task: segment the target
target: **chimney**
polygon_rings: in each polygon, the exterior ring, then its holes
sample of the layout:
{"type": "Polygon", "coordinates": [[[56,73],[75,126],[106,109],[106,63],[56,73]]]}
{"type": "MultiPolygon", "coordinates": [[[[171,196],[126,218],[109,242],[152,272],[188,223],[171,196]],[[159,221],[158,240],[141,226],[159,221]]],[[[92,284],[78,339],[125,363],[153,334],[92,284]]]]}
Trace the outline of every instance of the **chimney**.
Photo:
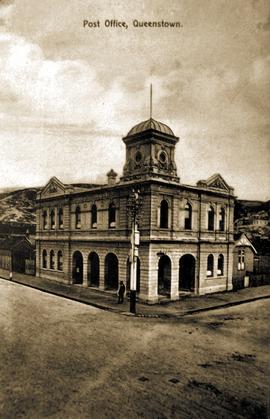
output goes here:
{"type": "Polygon", "coordinates": [[[108,181],[108,185],[114,185],[116,182],[117,174],[112,168],[107,174],[108,181]]]}

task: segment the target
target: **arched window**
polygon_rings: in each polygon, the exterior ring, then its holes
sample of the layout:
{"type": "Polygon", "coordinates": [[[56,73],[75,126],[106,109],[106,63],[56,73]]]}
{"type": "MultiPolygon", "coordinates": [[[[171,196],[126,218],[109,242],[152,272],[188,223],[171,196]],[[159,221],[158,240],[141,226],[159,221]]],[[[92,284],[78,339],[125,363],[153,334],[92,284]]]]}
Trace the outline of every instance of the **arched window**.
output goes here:
{"type": "Polygon", "coordinates": [[[112,202],[109,206],[109,228],[115,228],[116,224],[116,210],[114,202],[113,204],[112,202]]]}
{"type": "Polygon", "coordinates": [[[208,210],[208,230],[210,231],[214,231],[214,209],[211,205],[208,210]]]}
{"type": "Polygon", "coordinates": [[[239,249],[238,252],[238,270],[245,270],[245,250],[243,249],[239,249]]]}
{"type": "Polygon", "coordinates": [[[218,262],[217,275],[219,276],[223,276],[224,274],[224,257],[221,253],[218,257],[218,262]]]}
{"type": "Polygon", "coordinates": [[[76,229],[80,229],[81,227],[81,209],[79,205],[77,208],[76,206],[75,215],[75,227],[76,229]]]}
{"type": "Polygon", "coordinates": [[[188,230],[192,229],[192,208],[190,204],[188,202],[185,206],[185,221],[184,226],[186,230],[188,230]]]}
{"type": "Polygon", "coordinates": [[[212,277],[214,273],[213,274],[214,262],[214,258],[212,254],[210,254],[207,259],[207,277],[212,277]]]}
{"type": "Polygon", "coordinates": [[[219,212],[219,229],[220,231],[224,231],[225,229],[225,209],[222,207],[219,212]]]}
{"type": "Polygon", "coordinates": [[[53,250],[51,250],[50,253],[50,269],[55,269],[55,254],[53,250]]]}
{"type": "Polygon", "coordinates": [[[162,200],[160,204],[160,228],[168,228],[168,224],[169,208],[168,203],[166,200],[162,200]]]}
{"type": "Polygon", "coordinates": [[[47,269],[47,251],[44,249],[42,253],[42,267],[45,269],[47,269]]]}
{"type": "Polygon", "coordinates": [[[97,228],[97,206],[94,204],[93,203],[91,210],[91,227],[93,228],[97,228]]]}
{"type": "Polygon", "coordinates": [[[47,229],[48,227],[48,217],[47,210],[44,210],[43,213],[43,229],[47,229]]]}
{"type": "Polygon", "coordinates": [[[59,250],[57,256],[57,269],[60,271],[64,270],[63,269],[63,254],[61,250],[59,250]]]}
{"type": "Polygon", "coordinates": [[[63,209],[61,208],[59,208],[58,213],[58,221],[59,229],[63,229],[63,209]]]}
{"type": "Polygon", "coordinates": [[[51,209],[50,216],[50,223],[51,229],[55,229],[55,209],[53,209],[55,208],[51,209]]]}

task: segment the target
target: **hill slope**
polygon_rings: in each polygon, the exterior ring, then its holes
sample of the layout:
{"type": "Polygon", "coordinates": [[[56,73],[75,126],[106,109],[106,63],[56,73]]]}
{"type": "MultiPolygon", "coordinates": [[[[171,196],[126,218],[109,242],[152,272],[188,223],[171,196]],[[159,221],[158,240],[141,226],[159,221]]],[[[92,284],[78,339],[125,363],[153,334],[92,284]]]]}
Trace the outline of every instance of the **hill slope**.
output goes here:
{"type": "MultiPolygon", "coordinates": [[[[37,193],[41,188],[24,188],[26,189],[4,191],[0,193],[0,223],[9,223],[13,222],[20,223],[29,223],[36,224],[36,216],[35,212],[36,198],[37,193]]],[[[90,183],[77,183],[72,185],[76,187],[87,188],[87,189],[92,188],[98,186],[98,185],[90,183]]]]}
{"type": "Polygon", "coordinates": [[[28,188],[26,189],[19,190],[3,194],[0,197],[0,222],[4,223],[13,222],[11,221],[22,223],[36,223],[35,208],[35,203],[37,191],[40,189],[36,188],[28,188]]]}

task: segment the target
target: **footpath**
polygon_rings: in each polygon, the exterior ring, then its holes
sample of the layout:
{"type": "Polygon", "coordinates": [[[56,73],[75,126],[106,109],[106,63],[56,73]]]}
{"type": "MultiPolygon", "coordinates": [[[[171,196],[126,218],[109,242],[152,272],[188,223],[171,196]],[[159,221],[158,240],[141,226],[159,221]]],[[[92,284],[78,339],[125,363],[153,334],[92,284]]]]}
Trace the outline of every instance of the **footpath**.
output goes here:
{"type": "MultiPolygon", "coordinates": [[[[136,316],[160,318],[178,318],[187,315],[191,315],[196,313],[224,308],[264,299],[270,298],[270,285],[259,286],[261,287],[248,288],[237,291],[224,292],[202,296],[189,296],[191,295],[180,296],[180,300],[175,302],[167,301],[162,301],[158,304],[152,305],[140,302],[136,303],[136,316]]],[[[116,292],[104,292],[79,285],[67,285],[55,281],[43,279],[28,275],[13,273],[12,282],[27,286],[49,293],[73,300],[105,310],[125,315],[134,315],[129,312],[129,302],[126,297],[124,304],[117,304],[117,297],[116,292]]],[[[9,281],[9,272],[0,269],[0,277],[9,281]]]]}

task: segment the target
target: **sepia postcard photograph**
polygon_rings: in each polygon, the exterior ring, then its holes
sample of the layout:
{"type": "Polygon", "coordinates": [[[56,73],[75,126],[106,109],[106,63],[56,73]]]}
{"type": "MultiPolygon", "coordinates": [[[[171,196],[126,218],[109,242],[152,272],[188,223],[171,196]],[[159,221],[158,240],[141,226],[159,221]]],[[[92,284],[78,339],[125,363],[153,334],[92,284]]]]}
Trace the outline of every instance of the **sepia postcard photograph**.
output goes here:
{"type": "Polygon", "coordinates": [[[270,3],[264,0],[0,0],[0,417],[4,419],[138,419],[266,419],[270,417],[270,330],[269,326],[270,268],[270,3]]]}

